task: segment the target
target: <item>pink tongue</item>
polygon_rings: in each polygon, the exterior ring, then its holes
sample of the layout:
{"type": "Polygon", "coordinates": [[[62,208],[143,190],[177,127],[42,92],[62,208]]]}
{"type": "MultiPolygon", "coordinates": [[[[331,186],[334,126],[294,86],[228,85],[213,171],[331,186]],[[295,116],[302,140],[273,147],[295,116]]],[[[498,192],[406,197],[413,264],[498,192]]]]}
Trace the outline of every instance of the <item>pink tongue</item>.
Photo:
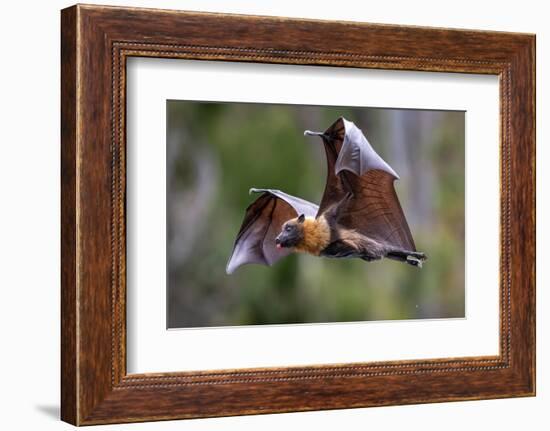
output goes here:
{"type": "Polygon", "coordinates": [[[276,244],[276,246],[279,250],[280,249],[282,248],[281,244],[276,244]]]}

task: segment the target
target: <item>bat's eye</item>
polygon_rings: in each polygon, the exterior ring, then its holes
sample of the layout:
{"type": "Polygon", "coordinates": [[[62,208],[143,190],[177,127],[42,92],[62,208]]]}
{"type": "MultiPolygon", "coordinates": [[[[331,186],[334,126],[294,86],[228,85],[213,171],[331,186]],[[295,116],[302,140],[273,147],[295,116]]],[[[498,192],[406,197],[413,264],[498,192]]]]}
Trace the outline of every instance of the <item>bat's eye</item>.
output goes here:
{"type": "Polygon", "coordinates": [[[287,225],[287,227],[286,225],[284,229],[286,232],[290,232],[291,231],[291,227],[287,225]]]}

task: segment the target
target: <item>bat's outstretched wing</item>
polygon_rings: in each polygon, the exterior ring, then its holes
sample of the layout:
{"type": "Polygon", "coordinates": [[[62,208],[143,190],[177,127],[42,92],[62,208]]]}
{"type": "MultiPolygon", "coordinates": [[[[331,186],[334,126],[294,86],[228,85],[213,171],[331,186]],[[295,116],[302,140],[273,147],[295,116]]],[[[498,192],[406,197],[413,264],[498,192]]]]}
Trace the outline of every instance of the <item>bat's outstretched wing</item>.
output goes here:
{"type": "Polygon", "coordinates": [[[415,251],[415,245],[393,185],[394,181],[399,178],[396,172],[377,154],[359,128],[353,123],[340,117],[325,133],[319,134],[323,139],[327,155],[328,167],[327,182],[319,213],[320,214],[337,204],[336,221],[341,227],[354,230],[380,242],[409,251],[415,251]]]}
{"type": "Polygon", "coordinates": [[[246,210],[243,222],[236,239],[231,256],[226,267],[226,273],[231,274],[241,265],[252,263],[271,265],[292,252],[289,248],[276,248],[275,239],[285,222],[302,214],[306,216],[315,217],[318,211],[318,206],[305,200],[287,194],[278,190],[264,189],[251,189],[251,192],[262,193],[246,210]]]}

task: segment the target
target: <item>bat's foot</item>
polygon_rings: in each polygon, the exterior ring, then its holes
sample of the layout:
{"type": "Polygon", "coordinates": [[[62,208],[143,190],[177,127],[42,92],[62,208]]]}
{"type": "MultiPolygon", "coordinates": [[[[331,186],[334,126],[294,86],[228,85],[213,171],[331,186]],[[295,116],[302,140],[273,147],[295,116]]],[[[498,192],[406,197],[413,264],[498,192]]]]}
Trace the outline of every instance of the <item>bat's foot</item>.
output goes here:
{"type": "Polygon", "coordinates": [[[406,262],[411,265],[415,266],[419,268],[422,268],[423,262],[427,260],[427,256],[424,253],[420,252],[409,252],[406,258],[406,262]]]}
{"type": "Polygon", "coordinates": [[[422,267],[423,260],[419,258],[409,255],[408,257],[407,255],[406,262],[409,264],[415,266],[419,268],[423,268],[422,267]]]}
{"type": "Polygon", "coordinates": [[[388,253],[386,257],[403,262],[407,263],[418,268],[422,268],[423,262],[427,260],[427,256],[421,252],[401,250],[394,250],[388,253]]]}

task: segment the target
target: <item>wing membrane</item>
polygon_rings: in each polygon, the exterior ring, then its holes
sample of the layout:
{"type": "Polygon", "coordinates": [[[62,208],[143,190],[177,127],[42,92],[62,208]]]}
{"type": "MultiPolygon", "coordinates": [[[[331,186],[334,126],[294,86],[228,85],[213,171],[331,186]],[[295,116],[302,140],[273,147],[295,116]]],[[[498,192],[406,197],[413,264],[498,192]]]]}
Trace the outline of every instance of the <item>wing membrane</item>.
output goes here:
{"type": "Polygon", "coordinates": [[[408,225],[394,188],[394,181],[400,177],[375,151],[359,128],[353,123],[341,117],[323,133],[316,133],[322,137],[327,157],[327,181],[319,211],[319,215],[336,206],[336,221],[341,227],[352,229],[378,241],[411,251],[415,251],[415,245],[408,225]]]}
{"type": "Polygon", "coordinates": [[[355,230],[373,239],[400,249],[411,251],[416,251],[415,244],[394,187],[395,178],[387,172],[379,170],[370,170],[361,176],[347,171],[340,174],[347,176],[351,192],[343,202],[339,210],[337,222],[343,227],[355,230]]]}
{"type": "Polygon", "coordinates": [[[277,190],[265,189],[251,189],[251,192],[262,193],[246,210],[243,222],[236,239],[231,256],[226,267],[226,272],[231,275],[239,266],[251,263],[271,265],[293,252],[289,249],[280,249],[275,247],[275,238],[280,231],[284,222],[301,214],[314,217],[318,210],[318,206],[312,203],[277,190]]]}

